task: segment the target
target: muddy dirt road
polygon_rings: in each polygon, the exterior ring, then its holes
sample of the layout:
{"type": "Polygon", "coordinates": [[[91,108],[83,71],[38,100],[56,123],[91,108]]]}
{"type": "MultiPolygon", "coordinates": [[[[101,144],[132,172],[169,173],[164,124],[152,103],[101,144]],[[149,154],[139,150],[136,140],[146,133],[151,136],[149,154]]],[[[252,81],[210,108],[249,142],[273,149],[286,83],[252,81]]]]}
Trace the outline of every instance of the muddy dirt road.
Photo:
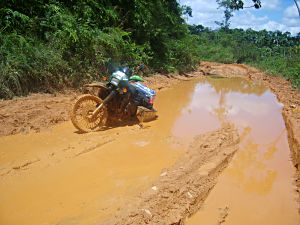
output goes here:
{"type": "MultiPolygon", "coordinates": [[[[78,93],[71,92],[65,95],[39,97],[0,102],[1,135],[20,134],[0,137],[0,224],[12,225],[19,224],[59,224],[64,225],[81,224],[200,224],[262,224],[299,224],[298,205],[294,174],[298,172],[290,160],[290,145],[295,166],[295,142],[291,142],[292,137],[297,138],[297,129],[286,128],[284,119],[291,118],[287,112],[296,114],[299,106],[297,93],[291,89],[294,99],[282,98],[273,87],[257,73],[256,77],[242,66],[204,63],[196,73],[187,76],[163,77],[148,80],[148,84],[159,90],[156,105],[159,111],[159,120],[147,123],[143,130],[137,125],[119,127],[100,132],[79,135],[69,121],[55,126],[48,126],[68,119],[69,100],[75,98],[78,93]],[[7,120],[6,116],[10,108],[17,112],[7,120]],[[268,87],[279,96],[280,103],[268,87]],[[245,219],[253,217],[253,208],[256,215],[253,220],[245,219]],[[47,114],[42,114],[43,110],[50,110],[47,114]],[[232,78],[219,78],[220,75],[232,78]],[[31,132],[42,129],[39,133],[31,132]],[[232,77],[243,77],[248,79],[235,78],[232,77]],[[202,75],[213,76],[208,78],[202,75]]],[[[299,125],[296,119],[295,126],[299,125]]]]}
{"type": "Polygon", "coordinates": [[[148,186],[154,178],[158,177],[163,168],[170,167],[182,152],[182,148],[170,135],[170,130],[174,120],[190,96],[184,92],[193,88],[193,84],[188,84],[177,92],[177,103],[166,102],[174,93],[165,92],[160,94],[157,104],[161,112],[161,119],[148,124],[142,131],[138,125],[115,128],[104,132],[85,134],[77,134],[70,122],[62,124],[39,133],[22,134],[4,137],[0,139],[1,153],[1,173],[0,192],[6,194],[1,196],[1,224],[71,224],[75,221],[85,224],[95,223],[121,208],[123,203],[131,198],[142,189],[148,186]],[[161,107],[166,104],[169,107],[161,107]],[[170,108],[172,114],[168,113],[170,108]],[[146,127],[151,125],[151,129],[146,127]]]}

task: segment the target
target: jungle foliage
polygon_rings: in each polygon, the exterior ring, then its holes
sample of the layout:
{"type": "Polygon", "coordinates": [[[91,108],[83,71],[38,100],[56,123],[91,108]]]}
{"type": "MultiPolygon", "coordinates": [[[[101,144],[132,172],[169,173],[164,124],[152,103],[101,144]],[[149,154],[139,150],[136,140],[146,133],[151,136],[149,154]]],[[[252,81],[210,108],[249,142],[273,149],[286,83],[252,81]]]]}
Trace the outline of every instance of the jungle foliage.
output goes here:
{"type": "MultiPolygon", "coordinates": [[[[177,0],[57,0],[7,0],[0,2],[0,98],[11,98],[15,96],[25,95],[31,92],[50,92],[67,87],[77,87],[81,84],[93,80],[98,80],[108,73],[108,66],[113,64],[126,65],[132,67],[141,63],[145,64],[153,71],[166,73],[175,71],[182,72],[192,70],[200,60],[207,60],[228,63],[246,63],[257,66],[271,73],[280,74],[293,81],[295,85],[300,86],[300,68],[299,43],[300,35],[294,37],[289,33],[233,29],[229,28],[229,21],[220,24],[221,28],[216,30],[211,30],[200,25],[189,26],[185,22],[184,17],[193,15],[190,7],[179,5],[177,0]]],[[[229,11],[243,9],[243,1],[219,0],[220,5],[230,2],[229,11]]],[[[253,0],[254,7],[260,8],[260,1],[253,0]]]]}
{"type": "Polygon", "coordinates": [[[191,33],[198,36],[198,56],[201,60],[222,62],[223,63],[243,63],[255,66],[271,74],[277,75],[281,75],[292,82],[295,86],[300,87],[300,34],[293,36],[288,32],[285,33],[278,31],[273,32],[264,30],[260,31],[255,31],[251,29],[246,30],[238,29],[228,29],[226,26],[217,30],[212,30],[201,25],[194,25],[189,27],[191,33]]]}
{"type": "Polygon", "coordinates": [[[50,92],[66,86],[76,86],[83,82],[95,79],[106,73],[108,64],[112,63],[133,66],[143,63],[149,66],[153,71],[166,72],[191,70],[198,61],[193,47],[196,42],[195,37],[189,34],[188,29],[183,18],[184,14],[191,16],[191,8],[186,6],[180,6],[176,0],[155,0],[151,1],[141,0],[24,0],[7,0],[0,2],[0,98],[10,98],[16,95],[25,95],[30,92],[43,91],[50,92]]]}

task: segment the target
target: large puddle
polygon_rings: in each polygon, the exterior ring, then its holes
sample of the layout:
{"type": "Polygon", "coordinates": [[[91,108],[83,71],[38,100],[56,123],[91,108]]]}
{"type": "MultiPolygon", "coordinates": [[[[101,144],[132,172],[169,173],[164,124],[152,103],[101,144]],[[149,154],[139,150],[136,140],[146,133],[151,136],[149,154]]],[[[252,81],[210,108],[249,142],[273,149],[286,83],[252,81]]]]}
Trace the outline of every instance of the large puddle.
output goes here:
{"type": "Polygon", "coordinates": [[[146,125],[142,130],[136,125],[115,128],[107,131],[81,135],[74,132],[73,126],[69,123],[62,124],[44,132],[4,137],[0,138],[0,225],[42,225],[58,224],[62,225],[85,224],[96,224],[112,216],[134,198],[138,193],[150,187],[164,169],[171,166],[181,155],[195,135],[219,128],[223,122],[232,121],[237,125],[241,138],[241,148],[221,177],[206,201],[204,207],[186,224],[217,224],[220,216],[222,221],[228,224],[299,224],[293,181],[293,169],[290,161],[286,130],[281,113],[281,106],[274,95],[262,86],[251,84],[241,79],[210,79],[186,82],[176,85],[171,89],[159,92],[156,105],[159,111],[159,119],[146,125]]]}
{"type": "Polygon", "coordinates": [[[222,123],[228,121],[234,122],[238,129],[241,137],[240,149],[236,154],[232,161],[219,178],[217,184],[208,197],[199,212],[187,221],[187,225],[213,225],[217,224],[244,225],[269,224],[276,225],[300,225],[300,220],[296,198],[295,187],[293,181],[294,169],[290,160],[290,153],[285,125],[281,113],[282,105],[277,101],[276,96],[262,86],[253,84],[241,79],[211,79],[197,85],[191,102],[182,110],[182,117],[178,119],[174,127],[174,133],[181,135],[188,132],[200,133],[215,129],[222,123]],[[185,126],[190,120],[199,125],[192,128],[185,126]]]}

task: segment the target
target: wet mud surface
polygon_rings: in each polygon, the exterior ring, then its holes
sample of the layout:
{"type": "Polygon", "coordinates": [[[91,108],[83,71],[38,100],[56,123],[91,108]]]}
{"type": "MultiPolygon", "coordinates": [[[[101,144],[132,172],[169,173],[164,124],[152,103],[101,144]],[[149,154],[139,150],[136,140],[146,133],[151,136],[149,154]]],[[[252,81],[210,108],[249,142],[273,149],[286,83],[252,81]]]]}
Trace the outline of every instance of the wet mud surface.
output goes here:
{"type": "Polygon", "coordinates": [[[55,96],[47,95],[34,95],[26,98],[0,102],[1,135],[18,134],[0,138],[0,216],[0,224],[12,225],[17,224],[59,224],[63,225],[80,224],[191,224],[227,224],[240,224],[249,216],[249,212],[264,201],[267,208],[249,224],[270,223],[260,218],[270,218],[271,213],[277,213],[277,224],[283,220],[289,224],[298,224],[297,208],[294,172],[299,186],[299,141],[299,92],[291,88],[288,82],[276,77],[267,77],[256,69],[239,65],[226,65],[203,62],[198,71],[184,76],[173,75],[168,77],[160,75],[147,79],[147,84],[159,91],[155,105],[159,111],[159,120],[147,123],[142,130],[137,124],[125,125],[99,132],[79,135],[69,122],[61,123],[69,119],[68,113],[69,107],[79,93],[72,92],[55,96]],[[238,207],[241,203],[249,202],[249,208],[238,207]],[[292,153],[294,167],[290,161],[289,145],[292,153]],[[279,201],[281,209],[274,207],[279,201]],[[245,210],[236,213],[237,207],[245,210]],[[234,79],[224,79],[219,76],[230,77],[234,79]],[[236,198],[232,198],[232,192],[236,193],[236,198]],[[241,199],[236,203],[231,199],[241,199]],[[247,79],[239,79],[232,77],[242,77],[247,79]],[[273,91],[281,103],[277,101],[273,91]],[[281,116],[283,112],[284,122],[281,116]]]}

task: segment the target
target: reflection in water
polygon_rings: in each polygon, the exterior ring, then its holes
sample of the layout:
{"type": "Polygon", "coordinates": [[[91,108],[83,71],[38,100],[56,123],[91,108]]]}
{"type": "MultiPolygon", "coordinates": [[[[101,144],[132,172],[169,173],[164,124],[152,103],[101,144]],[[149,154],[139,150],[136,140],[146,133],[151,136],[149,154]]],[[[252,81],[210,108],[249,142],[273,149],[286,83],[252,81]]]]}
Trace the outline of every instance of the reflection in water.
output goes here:
{"type": "Polygon", "coordinates": [[[263,85],[259,85],[241,78],[234,78],[230,79],[224,78],[220,79],[208,78],[207,81],[215,91],[217,93],[221,93],[222,91],[226,93],[234,92],[244,94],[254,94],[258,96],[260,96],[264,94],[267,90],[263,85]]]}
{"type": "Polygon", "coordinates": [[[210,78],[196,86],[191,102],[182,112],[182,116],[177,121],[173,129],[174,136],[181,137],[192,136],[216,129],[226,122],[233,122],[239,131],[241,140],[240,149],[220,178],[218,183],[207,199],[203,210],[199,212],[187,222],[188,225],[199,224],[214,224],[218,217],[216,210],[221,207],[228,206],[230,210],[227,224],[235,225],[242,224],[299,224],[299,216],[297,212],[297,204],[294,199],[293,168],[289,160],[289,150],[284,122],[281,113],[281,106],[274,95],[263,86],[254,84],[240,78],[228,79],[214,79],[210,78]]]}
{"type": "Polygon", "coordinates": [[[264,158],[265,160],[269,160],[273,158],[274,154],[278,149],[276,146],[277,145],[270,145],[272,146],[268,147],[264,154],[264,158]]]}
{"type": "Polygon", "coordinates": [[[277,174],[274,170],[269,170],[264,160],[259,158],[259,145],[250,140],[248,140],[242,147],[241,152],[235,158],[231,163],[230,167],[226,170],[227,174],[231,176],[233,181],[238,185],[240,185],[242,189],[246,192],[252,192],[258,194],[265,194],[269,193],[272,188],[272,186],[277,174]]]}

